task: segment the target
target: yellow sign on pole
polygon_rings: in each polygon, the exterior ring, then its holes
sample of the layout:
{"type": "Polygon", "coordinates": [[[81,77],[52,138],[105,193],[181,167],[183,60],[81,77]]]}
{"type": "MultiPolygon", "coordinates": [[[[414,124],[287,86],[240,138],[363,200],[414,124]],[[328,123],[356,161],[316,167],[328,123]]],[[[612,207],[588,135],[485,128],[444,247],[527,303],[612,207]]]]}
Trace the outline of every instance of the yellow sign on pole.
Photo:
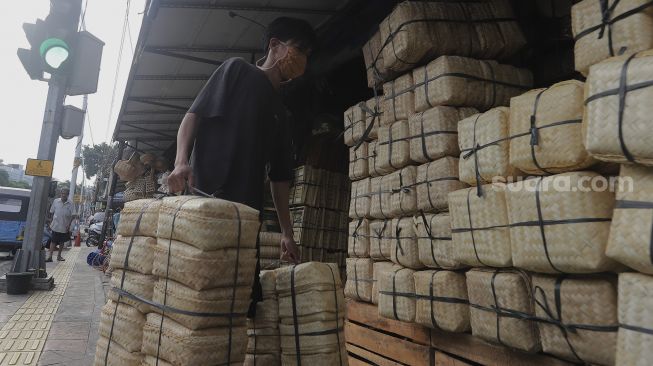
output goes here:
{"type": "Polygon", "coordinates": [[[80,194],[75,194],[73,198],[73,202],[76,203],[81,203],[82,201],[82,195],[80,194]]]}
{"type": "Polygon", "coordinates": [[[49,160],[27,159],[27,162],[25,172],[26,175],[35,176],[48,177],[52,177],[53,167],[53,161],[49,160]]]}

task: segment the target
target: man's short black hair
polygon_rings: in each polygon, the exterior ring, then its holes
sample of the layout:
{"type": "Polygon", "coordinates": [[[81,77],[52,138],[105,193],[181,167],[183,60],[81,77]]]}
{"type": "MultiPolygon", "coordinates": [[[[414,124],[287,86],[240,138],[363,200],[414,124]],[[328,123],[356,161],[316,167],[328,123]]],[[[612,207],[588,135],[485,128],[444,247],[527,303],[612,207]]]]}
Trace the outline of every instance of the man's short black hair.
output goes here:
{"type": "Polygon", "coordinates": [[[276,38],[284,42],[292,41],[303,51],[315,48],[316,40],[316,35],[311,25],[307,21],[300,19],[288,17],[279,17],[270,23],[267,28],[266,39],[266,52],[271,38],[276,38]]]}

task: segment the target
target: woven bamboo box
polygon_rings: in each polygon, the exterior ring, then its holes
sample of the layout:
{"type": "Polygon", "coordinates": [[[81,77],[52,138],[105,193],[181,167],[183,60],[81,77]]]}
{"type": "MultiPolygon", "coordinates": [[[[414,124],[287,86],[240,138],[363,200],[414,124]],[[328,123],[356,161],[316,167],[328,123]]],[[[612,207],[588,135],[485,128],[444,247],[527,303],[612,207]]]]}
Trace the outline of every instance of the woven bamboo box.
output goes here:
{"type": "Polygon", "coordinates": [[[141,313],[138,309],[123,303],[119,303],[109,300],[102,308],[98,332],[99,335],[116,343],[123,347],[127,352],[140,352],[142,343],[143,329],[145,322],[145,314],[141,313]]]}
{"type": "Polygon", "coordinates": [[[369,222],[370,234],[370,257],[375,260],[380,261],[390,261],[391,253],[392,231],[392,219],[385,219],[383,220],[374,220],[369,222]]]}
{"type": "Polygon", "coordinates": [[[154,276],[141,274],[137,272],[121,270],[114,270],[112,274],[110,283],[112,288],[107,294],[107,298],[115,302],[123,303],[134,307],[144,314],[152,311],[151,306],[143,302],[119,294],[119,290],[121,290],[148,301],[152,301],[155,282],[157,278],[154,276]]]}
{"type": "Polygon", "coordinates": [[[653,168],[631,165],[622,165],[620,175],[624,182],[616,193],[616,202],[612,220],[606,253],[607,256],[643,273],[653,274],[653,249],[650,245],[653,241],[653,213],[653,168]]]}
{"type": "Polygon", "coordinates": [[[398,266],[394,266],[388,271],[381,272],[377,281],[377,285],[379,290],[378,305],[379,316],[406,322],[414,322],[415,318],[416,308],[414,270],[398,266]]]}
{"type": "Polygon", "coordinates": [[[499,0],[485,2],[466,2],[462,3],[406,1],[399,4],[379,25],[384,64],[387,69],[398,71],[408,70],[415,65],[436,55],[451,54],[476,57],[487,59],[503,59],[516,53],[526,42],[524,37],[516,21],[507,19],[515,19],[509,1],[499,0]]]}
{"type": "Polygon", "coordinates": [[[584,0],[572,6],[572,29],[575,42],[575,69],[587,76],[590,66],[610,57],[622,54],[627,55],[653,48],[653,10],[650,6],[650,2],[646,0],[599,1],[591,0],[584,0]]]}
{"type": "Polygon", "coordinates": [[[370,212],[370,178],[366,178],[359,181],[352,182],[351,193],[351,199],[349,211],[349,217],[353,219],[362,218],[369,216],[370,212]]]}
{"type": "Polygon", "coordinates": [[[454,254],[454,243],[452,239],[450,215],[448,213],[438,214],[432,214],[428,213],[415,217],[419,255],[420,262],[427,267],[433,268],[456,269],[465,266],[456,260],[454,254]]]}
{"type": "MultiPolygon", "coordinates": [[[[140,352],[130,352],[128,351],[116,342],[112,340],[110,341],[107,337],[99,336],[97,342],[96,352],[95,355],[94,366],[141,366],[143,361],[144,355],[140,352]]],[[[161,361],[160,366],[167,366],[162,363],[161,361]]]]}
{"type": "Polygon", "coordinates": [[[495,181],[500,177],[513,177],[519,175],[517,170],[509,163],[509,122],[510,110],[506,107],[498,107],[481,114],[477,114],[460,121],[458,125],[458,137],[460,151],[459,170],[459,180],[472,185],[478,185],[495,181]]]}
{"type": "Polygon", "coordinates": [[[387,126],[397,121],[407,120],[415,111],[413,79],[411,73],[407,73],[391,81],[387,82],[383,85],[383,97],[381,105],[382,109],[381,126],[387,126]]]}
{"type": "Polygon", "coordinates": [[[536,352],[541,350],[537,325],[533,320],[519,319],[521,315],[533,317],[534,313],[533,299],[531,293],[530,277],[526,273],[512,270],[496,270],[479,268],[468,271],[466,277],[470,307],[470,317],[472,334],[489,341],[528,352],[536,352]]]}
{"type": "Polygon", "coordinates": [[[368,87],[374,89],[379,87],[388,76],[389,72],[385,67],[383,60],[381,34],[378,30],[364,45],[362,49],[367,75],[368,87]]]}
{"type": "Polygon", "coordinates": [[[391,217],[397,217],[410,215],[416,212],[417,208],[416,178],[417,174],[417,167],[413,166],[409,166],[385,176],[381,178],[382,191],[389,196],[389,199],[381,199],[382,204],[389,204],[381,209],[391,217]]]}
{"type": "Polygon", "coordinates": [[[400,268],[400,266],[388,261],[384,261],[380,262],[373,262],[373,269],[372,292],[372,296],[371,296],[373,304],[378,305],[379,289],[378,285],[380,277],[382,273],[390,271],[394,268],[400,268]]]}
{"type": "Polygon", "coordinates": [[[653,103],[649,103],[653,97],[653,88],[651,72],[653,65],[653,49],[628,57],[623,56],[612,58],[592,66],[586,84],[586,94],[584,122],[586,126],[585,145],[590,154],[600,160],[619,163],[634,162],[649,166],[653,166],[653,146],[650,142],[650,117],[653,113],[653,103]],[[619,94],[622,89],[623,99],[619,94]]]}
{"type": "Polygon", "coordinates": [[[473,107],[479,110],[484,111],[497,106],[508,105],[510,98],[526,91],[532,87],[532,74],[527,70],[499,64],[494,61],[479,60],[456,56],[441,56],[427,65],[413,69],[415,108],[416,112],[424,111],[435,106],[443,105],[461,107],[473,107]]]}
{"type": "Polygon", "coordinates": [[[442,106],[437,106],[422,112],[409,116],[410,144],[410,157],[412,161],[422,163],[436,160],[445,156],[458,156],[460,152],[458,147],[457,128],[458,121],[479,112],[473,108],[458,108],[442,106]]]}
{"type": "Polygon", "coordinates": [[[416,317],[415,322],[429,327],[452,332],[465,332],[470,330],[470,314],[465,273],[442,270],[427,270],[414,273],[416,296],[416,317]]]}
{"type": "Polygon", "coordinates": [[[373,260],[369,258],[346,258],[347,280],[345,284],[344,293],[346,297],[359,301],[368,302],[372,301],[373,268],[373,260]]]}
{"type": "Polygon", "coordinates": [[[392,125],[379,128],[379,138],[376,145],[376,158],[374,162],[376,171],[383,175],[396,171],[410,164],[410,135],[408,121],[403,120],[393,123],[392,125]]]}
{"type": "Polygon", "coordinates": [[[618,294],[618,318],[620,326],[618,334],[616,361],[616,365],[629,365],[644,366],[649,365],[653,355],[653,320],[653,295],[653,276],[635,273],[623,273],[619,275],[618,294]]]}
{"type": "Polygon", "coordinates": [[[390,250],[391,256],[391,261],[404,267],[418,270],[424,268],[424,264],[420,260],[417,239],[416,227],[414,217],[408,216],[409,217],[396,218],[392,220],[392,226],[391,233],[392,237],[390,250]]]}
{"type": "Polygon", "coordinates": [[[370,179],[370,190],[369,194],[370,198],[370,202],[369,217],[379,219],[391,218],[391,214],[387,210],[391,205],[391,192],[384,189],[384,180],[388,176],[381,176],[370,179]]]}
{"type": "Polygon", "coordinates": [[[509,231],[505,193],[505,186],[497,184],[488,184],[480,187],[482,195],[478,195],[478,186],[452,192],[448,195],[455,260],[461,263],[472,266],[512,267],[511,240],[509,231]]]}
{"type": "Polygon", "coordinates": [[[617,313],[617,289],[616,276],[561,277],[541,275],[534,275],[532,279],[534,296],[536,302],[535,313],[537,317],[543,319],[538,324],[543,351],[576,362],[587,364],[614,365],[616,349],[618,324],[617,313]]]}
{"type": "Polygon", "coordinates": [[[344,141],[347,146],[354,146],[359,139],[363,136],[365,129],[365,113],[364,109],[360,108],[358,102],[356,105],[352,106],[345,111],[344,116],[344,141]]]}
{"type": "Polygon", "coordinates": [[[592,190],[590,180],[603,178],[593,172],[572,172],[551,176],[531,179],[509,184],[506,190],[513,262],[516,267],[543,273],[588,273],[617,270],[622,267],[605,255],[614,203],[614,193],[607,190],[592,190]]]}
{"type": "Polygon", "coordinates": [[[364,142],[358,148],[352,147],[349,150],[349,178],[352,180],[358,180],[363,179],[369,177],[368,165],[368,143],[364,142]]]}
{"type": "Polygon", "coordinates": [[[531,174],[553,174],[584,169],[597,162],[590,157],[583,144],[582,130],[583,100],[584,84],[576,80],[570,80],[555,84],[547,89],[536,89],[511,99],[510,104],[510,164],[524,172],[531,174]]]}
{"type": "Polygon", "coordinates": [[[370,251],[370,233],[369,220],[365,219],[357,219],[359,220],[354,220],[349,223],[348,250],[348,256],[356,258],[364,258],[369,257],[370,251]]]}
{"type": "Polygon", "coordinates": [[[149,199],[143,199],[125,203],[125,207],[121,212],[121,216],[117,230],[117,235],[128,236],[139,236],[156,237],[157,233],[159,212],[162,202],[161,200],[149,199]],[[136,227],[136,222],[141,222],[137,231],[136,227]]]}
{"type": "Polygon", "coordinates": [[[129,269],[144,274],[152,274],[152,270],[154,259],[154,247],[156,247],[156,238],[141,236],[132,237],[122,236],[118,236],[113,243],[110,261],[110,267],[116,269],[129,269]],[[124,268],[128,266],[130,268],[124,268]]]}
{"type": "Polygon", "coordinates": [[[432,162],[421,165],[417,168],[417,179],[416,183],[417,201],[417,209],[423,212],[435,212],[446,211],[448,207],[447,197],[450,192],[462,189],[469,186],[458,179],[459,167],[459,159],[447,156],[432,162]]]}

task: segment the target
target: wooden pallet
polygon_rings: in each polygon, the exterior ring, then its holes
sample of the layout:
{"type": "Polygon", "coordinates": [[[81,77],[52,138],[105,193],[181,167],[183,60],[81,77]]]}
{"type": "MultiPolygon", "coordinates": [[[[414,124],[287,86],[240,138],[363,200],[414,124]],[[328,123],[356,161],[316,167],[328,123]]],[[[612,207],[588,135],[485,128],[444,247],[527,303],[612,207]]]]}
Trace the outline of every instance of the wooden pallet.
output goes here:
{"type": "Polygon", "coordinates": [[[349,356],[349,365],[354,366],[370,365],[389,366],[407,365],[416,366],[460,366],[471,365],[506,366],[514,365],[545,366],[567,366],[572,364],[541,354],[530,354],[498,345],[491,344],[469,334],[459,334],[435,330],[412,323],[407,323],[379,317],[376,306],[370,304],[348,300],[347,307],[347,320],[345,326],[345,334],[349,356]]]}

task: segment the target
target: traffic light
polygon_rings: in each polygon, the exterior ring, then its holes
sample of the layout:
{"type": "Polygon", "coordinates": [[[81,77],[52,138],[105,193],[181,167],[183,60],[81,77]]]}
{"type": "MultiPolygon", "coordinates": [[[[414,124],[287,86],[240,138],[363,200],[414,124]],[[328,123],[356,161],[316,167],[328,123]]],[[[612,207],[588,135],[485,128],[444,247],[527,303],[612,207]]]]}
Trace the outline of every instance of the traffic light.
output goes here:
{"type": "Polygon", "coordinates": [[[47,72],[51,74],[63,74],[69,71],[70,60],[77,40],[77,29],[81,7],[81,0],[51,0],[50,12],[45,21],[38,19],[34,24],[25,23],[23,27],[31,49],[18,49],[18,55],[30,78],[38,80],[43,79],[43,73],[47,72]]]}

